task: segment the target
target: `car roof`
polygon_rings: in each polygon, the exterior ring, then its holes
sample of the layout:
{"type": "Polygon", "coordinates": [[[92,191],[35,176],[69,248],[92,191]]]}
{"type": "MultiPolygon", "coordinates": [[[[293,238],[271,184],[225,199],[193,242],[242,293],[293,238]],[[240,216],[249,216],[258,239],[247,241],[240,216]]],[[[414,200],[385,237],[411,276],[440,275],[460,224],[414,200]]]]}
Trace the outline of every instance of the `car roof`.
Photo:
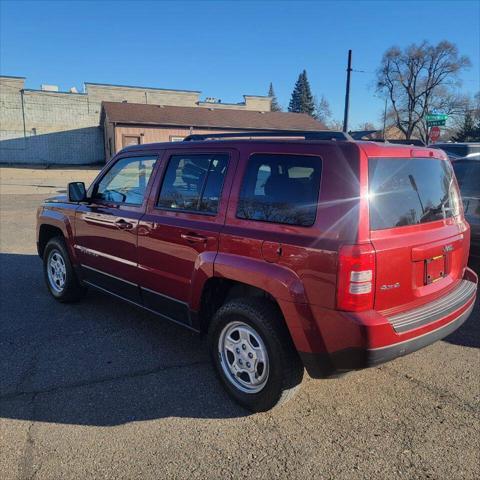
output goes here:
{"type": "Polygon", "coordinates": [[[438,150],[432,149],[428,147],[422,147],[411,145],[383,143],[383,142],[344,140],[340,141],[334,140],[317,140],[285,139],[226,139],[191,141],[171,142],[163,142],[126,146],[119,153],[153,150],[176,149],[190,149],[209,146],[221,146],[225,148],[232,148],[241,149],[247,145],[283,145],[285,144],[303,146],[301,145],[328,145],[342,148],[342,146],[356,144],[368,157],[411,157],[415,156],[428,157],[434,157],[438,158],[438,150]]]}

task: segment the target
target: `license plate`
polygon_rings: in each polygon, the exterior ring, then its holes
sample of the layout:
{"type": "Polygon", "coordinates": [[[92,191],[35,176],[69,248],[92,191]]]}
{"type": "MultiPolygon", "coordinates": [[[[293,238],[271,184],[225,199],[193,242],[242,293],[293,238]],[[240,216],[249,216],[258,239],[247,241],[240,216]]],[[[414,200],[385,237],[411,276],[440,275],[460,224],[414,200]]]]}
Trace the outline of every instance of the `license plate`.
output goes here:
{"type": "Polygon", "coordinates": [[[445,276],[445,266],[446,268],[445,259],[445,255],[441,255],[432,258],[425,261],[425,284],[430,284],[435,282],[441,279],[445,276]]]}

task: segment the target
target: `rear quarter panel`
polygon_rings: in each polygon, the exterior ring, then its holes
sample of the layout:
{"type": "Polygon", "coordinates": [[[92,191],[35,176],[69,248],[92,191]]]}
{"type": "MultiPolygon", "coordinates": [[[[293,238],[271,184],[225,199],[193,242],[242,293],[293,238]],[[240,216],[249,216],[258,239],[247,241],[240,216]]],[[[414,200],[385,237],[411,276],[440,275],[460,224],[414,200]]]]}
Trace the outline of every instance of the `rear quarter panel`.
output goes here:
{"type": "Polygon", "coordinates": [[[239,144],[240,159],[228,206],[226,223],[220,237],[219,253],[215,263],[215,275],[248,283],[268,291],[275,297],[288,301],[334,308],[335,302],[337,263],[337,254],[340,244],[357,242],[360,209],[359,150],[355,143],[344,142],[306,143],[301,144],[276,142],[271,144],[261,142],[253,144],[239,144]],[[242,219],[236,216],[239,195],[249,156],[255,153],[310,155],[313,161],[322,161],[322,170],[316,219],[313,226],[305,227],[242,219]]]}

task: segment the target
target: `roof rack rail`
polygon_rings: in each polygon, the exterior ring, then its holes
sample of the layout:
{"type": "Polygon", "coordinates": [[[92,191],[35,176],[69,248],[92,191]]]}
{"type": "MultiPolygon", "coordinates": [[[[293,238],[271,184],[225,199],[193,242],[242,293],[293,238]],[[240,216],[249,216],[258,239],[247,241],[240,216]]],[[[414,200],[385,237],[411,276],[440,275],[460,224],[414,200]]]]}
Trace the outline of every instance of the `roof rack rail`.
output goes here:
{"type": "Polygon", "coordinates": [[[318,131],[303,131],[281,130],[274,130],[272,131],[243,132],[196,134],[191,134],[184,138],[183,141],[203,141],[209,139],[248,138],[249,139],[263,137],[269,138],[282,137],[302,137],[306,140],[324,140],[347,141],[351,141],[352,139],[350,135],[344,132],[338,131],[330,131],[326,130],[318,131]]]}

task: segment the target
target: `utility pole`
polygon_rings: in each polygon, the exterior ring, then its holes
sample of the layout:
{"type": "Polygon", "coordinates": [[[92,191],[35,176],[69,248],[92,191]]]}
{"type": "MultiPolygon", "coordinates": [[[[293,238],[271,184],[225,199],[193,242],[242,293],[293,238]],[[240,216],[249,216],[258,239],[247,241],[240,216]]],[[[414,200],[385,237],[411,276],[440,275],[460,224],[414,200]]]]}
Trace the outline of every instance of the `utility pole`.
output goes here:
{"type": "Polygon", "coordinates": [[[346,132],[348,131],[348,122],[349,108],[350,86],[350,80],[352,68],[351,69],[352,55],[352,50],[348,50],[348,56],[347,79],[346,85],[345,104],[344,118],[343,127],[343,131],[346,132]]]}

